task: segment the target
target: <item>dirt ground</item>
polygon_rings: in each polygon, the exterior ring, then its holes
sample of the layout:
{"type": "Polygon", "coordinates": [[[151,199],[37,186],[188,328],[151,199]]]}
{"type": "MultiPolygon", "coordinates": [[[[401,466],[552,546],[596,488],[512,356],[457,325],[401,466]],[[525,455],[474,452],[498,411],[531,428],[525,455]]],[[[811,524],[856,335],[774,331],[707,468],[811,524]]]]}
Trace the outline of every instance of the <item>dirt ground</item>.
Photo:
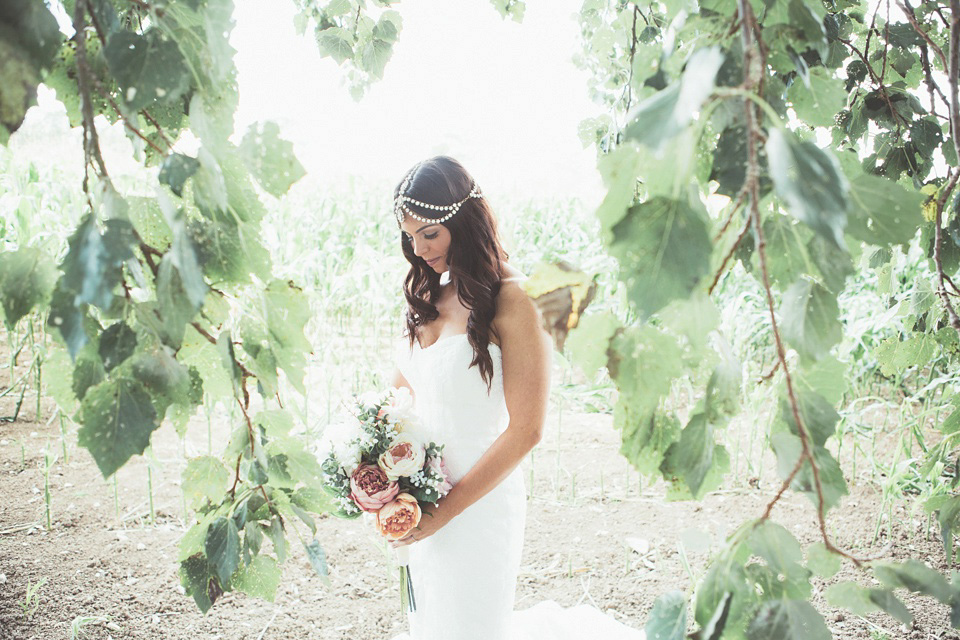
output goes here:
{"type": "MultiPolygon", "coordinates": [[[[88,621],[81,628],[87,638],[191,640],[198,638],[250,640],[292,639],[387,640],[407,628],[400,611],[397,580],[389,572],[372,535],[362,522],[321,518],[317,536],[329,558],[331,587],[325,587],[310,567],[301,546],[293,545],[274,604],[236,593],[226,594],[204,617],[181,589],[177,574],[177,544],[186,528],[179,484],[185,457],[207,453],[207,425],[198,419],[182,446],[169,425],[154,433],[152,475],[156,521],[149,522],[146,458],[137,457],[118,473],[116,505],[113,482],[104,481],[88,452],[77,447],[75,431],[68,439],[69,461],[58,459],[50,474],[53,527],[45,531],[42,464],[44,447],[61,454],[58,421],[47,424],[55,407],[46,399],[37,423],[29,391],[19,421],[0,425],[0,639],[71,639],[71,625],[88,621]],[[27,602],[27,588],[40,583],[35,603],[27,602]]],[[[588,602],[632,628],[641,628],[657,596],[671,589],[690,590],[691,576],[700,577],[709,555],[742,520],[759,515],[778,487],[773,470],[764,471],[756,483],[732,473],[726,489],[710,494],[702,503],[665,501],[663,483],[647,487],[619,454],[610,414],[564,411],[561,418],[553,408],[543,440],[522,466],[530,495],[525,544],[515,608],[521,610],[548,598],[567,606],[588,602]]],[[[925,517],[896,507],[892,540],[883,532],[873,541],[881,491],[866,478],[850,478],[851,494],[829,518],[830,531],[839,545],[863,557],[920,558],[947,572],[937,531],[927,538],[925,517]]],[[[822,603],[823,583],[815,583],[815,600],[836,638],[959,638],[949,627],[949,610],[928,598],[903,597],[917,620],[909,630],[881,613],[866,619],[832,610],[822,603]]],[[[805,497],[788,494],[773,515],[805,544],[816,541],[815,513],[805,497]]],[[[225,442],[228,419],[214,419],[213,442],[225,442]]],[[[12,414],[13,394],[0,399],[0,414],[12,414]]],[[[856,570],[848,567],[835,579],[858,579],[856,570]]]]}

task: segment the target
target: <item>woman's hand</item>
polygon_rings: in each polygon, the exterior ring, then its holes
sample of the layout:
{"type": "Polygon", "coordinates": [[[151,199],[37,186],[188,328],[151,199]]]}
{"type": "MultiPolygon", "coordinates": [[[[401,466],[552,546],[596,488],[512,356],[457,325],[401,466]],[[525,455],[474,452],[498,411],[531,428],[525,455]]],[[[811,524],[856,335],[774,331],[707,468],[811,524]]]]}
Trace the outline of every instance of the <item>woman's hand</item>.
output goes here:
{"type": "MultiPolygon", "coordinates": [[[[393,548],[396,548],[414,543],[424,539],[432,535],[438,531],[449,522],[449,518],[444,516],[444,510],[432,505],[426,504],[421,507],[422,515],[418,526],[413,528],[405,537],[390,543],[393,548]]],[[[438,505],[443,501],[441,500],[438,505]]]]}

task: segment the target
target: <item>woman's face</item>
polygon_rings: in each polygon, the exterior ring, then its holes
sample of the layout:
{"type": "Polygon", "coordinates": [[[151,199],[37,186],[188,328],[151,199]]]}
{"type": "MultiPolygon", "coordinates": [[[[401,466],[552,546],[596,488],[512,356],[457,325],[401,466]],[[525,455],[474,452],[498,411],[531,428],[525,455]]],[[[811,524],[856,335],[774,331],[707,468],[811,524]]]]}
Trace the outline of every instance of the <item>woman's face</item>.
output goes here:
{"type": "Polygon", "coordinates": [[[422,222],[406,216],[401,226],[402,233],[407,241],[411,243],[414,254],[422,259],[433,269],[438,273],[443,273],[449,269],[447,259],[451,241],[451,235],[448,229],[440,223],[432,223],[422,222]]]}

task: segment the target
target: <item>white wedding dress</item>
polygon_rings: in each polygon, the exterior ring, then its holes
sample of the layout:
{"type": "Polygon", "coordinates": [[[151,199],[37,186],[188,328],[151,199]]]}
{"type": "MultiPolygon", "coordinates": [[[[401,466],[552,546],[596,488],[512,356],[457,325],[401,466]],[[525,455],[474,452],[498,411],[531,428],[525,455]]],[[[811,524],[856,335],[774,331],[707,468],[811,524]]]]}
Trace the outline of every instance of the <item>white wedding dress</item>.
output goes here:
{"type": "MultiPolygon", "coordinates": [[[[526,509],[526,491],[519,466],[500,484],[433,535],[409,546],[409,564],[417,610],[408,615],[410,632],[393,640],[614,640],[642,640],[645,634],[627,627],[586,604],[564,610],[552,601],[544,601],[527,610],[512,611],[522,550],[526,509]]],[[[463,477],[505,429],[509,418],[504,396],[500,347],[491,343],[489,348],[494,374],[489,393],[477,367],[469,367],[474,353],[465,334],[456,334],[423,348],[404,339],[397,352],[398,368],[412,387],[421,425],[418,435],[425,441],[445,445],[444,458],[454,484],[463,477]]]]}

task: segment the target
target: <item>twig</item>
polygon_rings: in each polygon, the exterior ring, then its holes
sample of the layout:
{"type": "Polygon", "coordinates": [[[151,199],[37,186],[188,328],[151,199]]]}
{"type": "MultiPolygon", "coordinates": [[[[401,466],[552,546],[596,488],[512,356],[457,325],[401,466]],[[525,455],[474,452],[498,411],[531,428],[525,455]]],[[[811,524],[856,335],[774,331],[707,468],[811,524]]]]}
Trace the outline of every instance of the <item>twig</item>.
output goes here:
{"type": "Polygon", "coordinates": [[[262,640],[266,632],[273,622],[282,608],[282,606],[277,606],[272,616],[265,626],[261,631],[256,640],[262,640]]]}
{"type": "Polygon", "coordinates": [[[746,235],[750,228],[750,219],[748,215],[746,223],[727,253],[718,269],[712,282],[708,289],[708,295],[712,293],[726,269],[727,264],[735,253],[741,242],[746,235]]]}
{"type": "Polygon", "coordinates": [[[774,375],[781,365],[781,361],[778,359],[770,369],[767,373],[763,374],[758,381],[758,384],[769,381],[774,375]]]}
{"type": "Polygon", "coordinates": [[[853,52],[857,54],[866,67],[870,76],[887,105],[892,117],[897,123],[898,131],[901,126],[907,126],[901,115],[895,109],[882,81],[877,75],[864,52],[860,51],[850,40],[846,39],[838,38],[839,41],[848,46],[853,52]]]}

